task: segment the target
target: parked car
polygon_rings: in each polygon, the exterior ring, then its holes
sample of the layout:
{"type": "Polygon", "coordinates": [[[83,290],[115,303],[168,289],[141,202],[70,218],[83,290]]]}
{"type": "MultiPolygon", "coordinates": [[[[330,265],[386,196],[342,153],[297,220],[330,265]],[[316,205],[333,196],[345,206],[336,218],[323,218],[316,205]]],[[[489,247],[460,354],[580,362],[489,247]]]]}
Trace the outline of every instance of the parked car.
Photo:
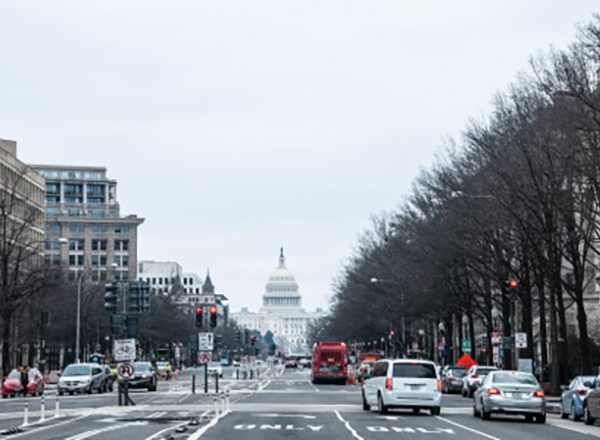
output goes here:
{"type": "Polygon", "coordinates": [[[213,375],[217,374],[218,376],[222,378],[223,376],[223,369],[220,363],[221,362],[210,362],[208,365],[208,373],[209,375],[213,375]]]}
{"type": "Polygon", "coordinates": [[[442,386],[443,393],[448,394],[452,392],[458,392],[462,391],[463,385],[463,379],[467,374],[468,370],[464,366],[457,365],[447,368],[442,378],[443,388],[442,386]]]}
{"type": "Polygon", "coordinates": [[[134,362],[134,374],[133,378],[129,380],[129,388],[145,388],[149,391],[154,392],[157,390],[157,385],[158,379],[156,370],[150,362],[134,362]]]}
{"type": "Polygon", "coordinates": [[[116,374],[113,374],[112,370],[111,369],[108,365],[103,365],[102,367],[104,372],[103,383],[103,390],[106,392],[112,392],[114,388],[114,383],[116,379],[116,374]]]}
{"type": "MultiPolygon", "coordinates": [[[[2,384],[2,397],[7,398],[8,396],[15,397],[15,395],[23,394],[23,389],[21,379],[21,373],[14,368],[5,379],[2,384]]],[[[28,381],[26,394],[33,396],[44,394],[45,386],[42,374],[35,368],[31,368],[28,373],[28,381]]]]}
{"type": "Polygon", "coordinates": [[[567,386],[561,386],[562,391],[560,405],[560,414],[563,419],[568,419],[570,417],[575,421],[580,421],[584,414],[584,402],[589,392],[591,391],[595,377],[593,376],[578,376],[567,386]]]}
{"type": "Polygon", "coordinates": [[[490,372],[499,370],[495,367],[474,365],[469,370],[467,374],[463,379],[462,396],[471,398],[477,388],[481,385],[483,380],[490,372]]]}
{"type": "Polygon", "coordinates": [[[536,423],[546,423],[546,403],[545,394],[537,380],[531,373],[498,370],[488,373],[481,385],[474,393],[473,408],[473,416],[479,416],[484,420],[489,420],[492,414],[499,413],[517,415],[524,415],[527,421],[531,422],[535,419],[536,423]]]}
{"type": "Polygon", "coordinates": [[[584,400],[583,405],[583,419],[585,424],[592,425],[600,418],[600,376],[595,378],[591,389],[584,400]]]}
{"type": "Polygon", "coordinates": [[[368,411],[376,405],[379,413],[384,414],[391,408],[408,408],[418,413],[421,409],[428,409],[432,415],[439,415],[441,411],[441,385],[435,364],[431,361],[413,360],[406,360],[380,360],[375,365],[371,376],[365,380],[362,390],[362,396],[363,410],[368,411]]]}
{"type": "Polygon", "coordinates": [[[227,358],[223,358],[220,360],[221,366],[225,367],[229,366],[229,360],[227,358]]]}
{"type": "Polygon", "coordinates": [[[91,394],[95,389],[99,393],[103,393],[104,371],[100,365],[94,364],[87,364],[81,363],[79,364],[71,364],[66,367],[59,380],[57,388],[59,395],[63,395],[67,391],[71,396],[75,393],[86,393],[91,394]]]}
{"type": "Polygon", "coordinates": [[[288,359],[285,363],[285,367],[286,369],[291,368],[298,368],[298,364],[296,360],[297,359],[288,359]]]}

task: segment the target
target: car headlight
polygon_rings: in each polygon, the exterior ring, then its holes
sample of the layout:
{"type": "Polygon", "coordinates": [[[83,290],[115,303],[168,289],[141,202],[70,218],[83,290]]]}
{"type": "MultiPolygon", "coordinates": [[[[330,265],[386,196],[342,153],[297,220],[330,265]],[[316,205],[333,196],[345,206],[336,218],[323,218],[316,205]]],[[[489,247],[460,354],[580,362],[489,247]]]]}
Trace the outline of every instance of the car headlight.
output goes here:
{"type": "Polygon", "coordinates": [[[147,374],[142,374],[142,378],[147,378],[147,374]]]}

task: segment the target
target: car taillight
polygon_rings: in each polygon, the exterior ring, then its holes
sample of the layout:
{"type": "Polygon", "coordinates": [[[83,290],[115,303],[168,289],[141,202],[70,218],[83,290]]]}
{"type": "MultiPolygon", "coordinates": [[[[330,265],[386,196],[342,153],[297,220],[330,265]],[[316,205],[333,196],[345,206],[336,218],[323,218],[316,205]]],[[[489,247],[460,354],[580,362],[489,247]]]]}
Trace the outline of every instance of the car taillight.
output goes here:
{"type": "Polygon", "coordinates": [[[472,378],[478,378],[479,377],[477,373],[476,373],[472,375],[472,378]]]}
{"type": "Polygon", "coordinates": [[[533,393],[533,395],[534,397],[539,398],[544,398],[545,396],[545,394],[543,390],[538,390],[533,393]]]}
{"type": "Polygon", "coordinates": [[[577,389],[577,394],[584,396],[588,394],[589,391],[585,389],[579,389],[578,391],[577,389]]]}
{"type": "Polygon", "coordinates": [[[500,395],[501,393],[501,391],[499,389],[495,388],[490,388],[488,391],[488,395],[500,395]]]}
{"type": "Polygon", "coordinates": [[[443,382],[440,380],[438,380],[437,383],[437,390],[438,392],[442,392],[443,388],[443,382]]]}
{"type": "Polygon", "coordinates": [[[393,389],[393,379],[391,378],[386,378],[386,382],[385,383],[386,389],[391,390],[393,389]]]}
{"type": "Polygon", "coordinates": [[[361,386],[365,387],[364,386],[365,382],[364,378],[365,377],[361,378],[361,386]]]}

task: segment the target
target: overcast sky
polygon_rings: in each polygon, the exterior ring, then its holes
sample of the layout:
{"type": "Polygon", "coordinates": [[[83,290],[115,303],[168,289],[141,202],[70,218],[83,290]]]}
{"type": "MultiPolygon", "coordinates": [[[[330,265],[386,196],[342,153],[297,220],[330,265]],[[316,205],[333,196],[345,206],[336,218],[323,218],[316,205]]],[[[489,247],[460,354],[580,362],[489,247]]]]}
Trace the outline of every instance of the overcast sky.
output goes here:
{"type": "Polygon", "coordinates": [[[563,48],[574,38],[576,25],[589,20],[598,1],[575,0],[503,1],[328,0],[52,1],[3,0],[0,4],[0,138],[17,140],[21,160],[33,163],[106,166],[111,177],[118,180],[122,212],[147,218],[140,230],[139,259],[170,260],[204,276],[208,266],[218,289],[228,294],[233,309],[259,307],[266,280],[276,265],[280,245],[285,248],[289,268],[296,274],[307,309],[327,306],[332,281],[372,214],[396,207],[421,167],[427,167],[446,136],[458,136],[468,119],[486,114],[493,94],[504,89],[526,65],[529,56],[552,45],[563,48]]]}

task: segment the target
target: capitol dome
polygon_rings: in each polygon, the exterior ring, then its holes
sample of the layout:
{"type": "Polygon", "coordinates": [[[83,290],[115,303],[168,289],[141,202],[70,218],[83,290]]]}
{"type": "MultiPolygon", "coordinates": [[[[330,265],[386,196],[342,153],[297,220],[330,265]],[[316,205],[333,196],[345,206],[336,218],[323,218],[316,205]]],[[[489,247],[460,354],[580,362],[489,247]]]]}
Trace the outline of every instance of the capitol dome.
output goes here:
{"type": "Polygon", "coordinates": [[[299,292],[299,287],[292,272],[287,269],[285,262],[285,258],[283,248],[281,248],[278,267],[271,273],[265,288],[265,293],[263,296],[263,308],[278,308],[301,307],[301,296],[299,292]]]}

